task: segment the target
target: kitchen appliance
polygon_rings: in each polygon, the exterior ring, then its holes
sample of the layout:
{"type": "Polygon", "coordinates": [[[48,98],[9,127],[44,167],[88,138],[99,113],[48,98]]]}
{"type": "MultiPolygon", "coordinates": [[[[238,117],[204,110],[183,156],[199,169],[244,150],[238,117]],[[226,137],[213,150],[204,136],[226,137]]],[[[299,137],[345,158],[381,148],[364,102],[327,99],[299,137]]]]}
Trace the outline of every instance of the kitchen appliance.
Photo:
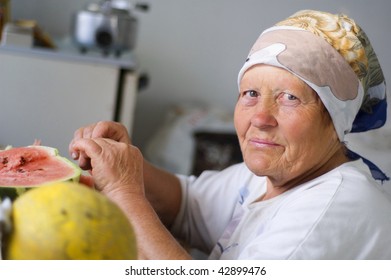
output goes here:
{"type": "Polygon", "coordinates": [[[131,50],[135,47],[137,32],[137,18],[133,15],[135,10],[146,11],[150,8],[146,3],[137,3],[133,5],[127,1],[121,0],[105,0],[98,3],[89,3],[84,10],[80,11],[75,14],[72,22],[73,36],[73,40],[82,53],[92,50],[100,50],[105,56],[112,52],[117,56],[121,56],[122,52],[131,50]]]}

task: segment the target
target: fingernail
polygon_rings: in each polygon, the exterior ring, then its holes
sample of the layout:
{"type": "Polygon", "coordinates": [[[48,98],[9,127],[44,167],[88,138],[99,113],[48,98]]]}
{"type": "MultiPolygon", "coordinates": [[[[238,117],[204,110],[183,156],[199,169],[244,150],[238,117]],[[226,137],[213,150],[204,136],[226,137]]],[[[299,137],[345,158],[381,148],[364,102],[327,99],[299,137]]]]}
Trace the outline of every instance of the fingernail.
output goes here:
{"type": "Polygon", "coordinates": [[[71,155],[73,159],[77,159],[79,155],[77,154],[79,153],[73,152],[71,155]]]}

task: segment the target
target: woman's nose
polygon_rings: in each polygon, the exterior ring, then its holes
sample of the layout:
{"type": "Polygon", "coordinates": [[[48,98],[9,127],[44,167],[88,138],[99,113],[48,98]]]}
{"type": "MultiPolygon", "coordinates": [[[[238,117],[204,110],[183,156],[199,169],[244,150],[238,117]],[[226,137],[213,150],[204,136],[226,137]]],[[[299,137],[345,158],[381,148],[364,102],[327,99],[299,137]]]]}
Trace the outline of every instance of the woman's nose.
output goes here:
{"type": "Polygon", "coordinates": [[[256,127],[258,128],[262,128],[273,127],[277,126],[276,111],[276,106],[270,102],[260,102],[254,107],[254,111],[253,114],[251,118],[251,124],[256,127]]]}

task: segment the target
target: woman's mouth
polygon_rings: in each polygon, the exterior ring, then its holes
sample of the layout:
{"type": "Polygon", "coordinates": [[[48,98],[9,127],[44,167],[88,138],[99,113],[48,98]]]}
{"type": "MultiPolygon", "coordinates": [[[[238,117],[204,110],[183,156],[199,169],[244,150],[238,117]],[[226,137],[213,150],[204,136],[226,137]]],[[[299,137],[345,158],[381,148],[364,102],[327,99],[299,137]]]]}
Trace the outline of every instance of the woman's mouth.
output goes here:
{"type": "Polygon", "coordinates": [[[252,138],[249,140],[249,144],[255,147],[262,148],[270,148],[282,146],[271,140],[265,139],[256,138],[252,138]]]}

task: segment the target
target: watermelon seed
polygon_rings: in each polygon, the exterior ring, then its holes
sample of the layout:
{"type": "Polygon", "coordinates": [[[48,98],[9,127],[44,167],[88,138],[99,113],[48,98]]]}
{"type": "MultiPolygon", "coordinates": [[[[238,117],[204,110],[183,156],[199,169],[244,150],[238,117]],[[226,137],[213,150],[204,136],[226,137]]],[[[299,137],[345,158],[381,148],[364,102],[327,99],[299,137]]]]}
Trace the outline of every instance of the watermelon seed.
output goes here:
{"type": "Polygon", "coordinates": [[[8,162],[8,157],[4,157],[3,159],[2,157],[2,164],[6,166],[6,165],[8,162]]]}
{"type": "Polygon", "coordinates": [[[26,162],[26,159],[22,156],[21,155],[20,161],[21,162],[19,162],[22,167],[26,162]]]}

